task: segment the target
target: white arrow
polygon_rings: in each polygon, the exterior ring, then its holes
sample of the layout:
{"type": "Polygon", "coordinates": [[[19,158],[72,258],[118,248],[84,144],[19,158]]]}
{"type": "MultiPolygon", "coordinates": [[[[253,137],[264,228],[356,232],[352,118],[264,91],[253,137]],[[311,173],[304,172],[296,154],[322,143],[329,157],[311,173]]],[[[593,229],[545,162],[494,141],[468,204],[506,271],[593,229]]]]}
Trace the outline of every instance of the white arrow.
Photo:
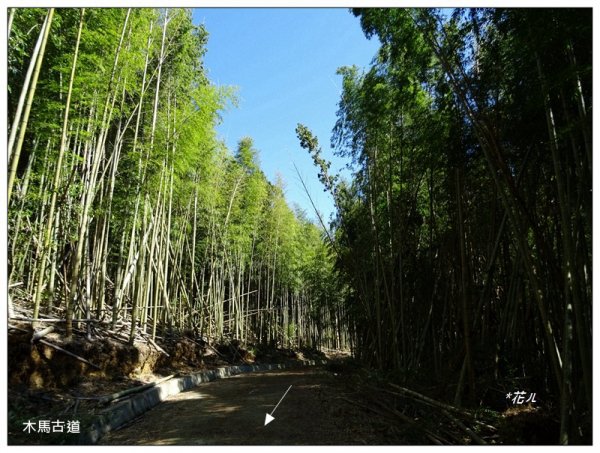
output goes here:
{"type": "Polygon", "coordinates": [[[269,423],[274,420],[274,417],[267,413],[265,417],[265,419],[264,426],[265,426],[269,423]]]}
{"type": "Polygon", "coordinates": [[[292,386],[291,384],[282,397],[272,411],[271,414],[267,413],[266,413],[264,425],[265,426],[271,422],[275,419],[272,415],[275,411],[281,402],[285,397],[291,388],[292,386]]]}

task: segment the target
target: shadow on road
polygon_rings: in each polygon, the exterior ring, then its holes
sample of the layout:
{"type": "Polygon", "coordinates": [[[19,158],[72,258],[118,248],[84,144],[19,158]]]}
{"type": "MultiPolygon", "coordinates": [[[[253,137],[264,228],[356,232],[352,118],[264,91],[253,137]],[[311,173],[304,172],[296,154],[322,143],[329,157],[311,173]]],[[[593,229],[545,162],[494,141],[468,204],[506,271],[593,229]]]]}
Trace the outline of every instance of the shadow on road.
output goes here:
{"type": "Polygon", "coordinates": [[[248,374],[201,385],[189,391],[176,395],[145,414],[127,427],[109,434],[101,440],[100,444],[139,445],[328,445],[359,443],[348,438],[347,431],[351,427],[339,417],[344,411],[345,402],[336,397],[340,391],[334,375],[318,368],[248,374]],[[270,413],[291,384],[291,389],[273,415],[275,420],[264,427],[265,414],[270,413]]]}

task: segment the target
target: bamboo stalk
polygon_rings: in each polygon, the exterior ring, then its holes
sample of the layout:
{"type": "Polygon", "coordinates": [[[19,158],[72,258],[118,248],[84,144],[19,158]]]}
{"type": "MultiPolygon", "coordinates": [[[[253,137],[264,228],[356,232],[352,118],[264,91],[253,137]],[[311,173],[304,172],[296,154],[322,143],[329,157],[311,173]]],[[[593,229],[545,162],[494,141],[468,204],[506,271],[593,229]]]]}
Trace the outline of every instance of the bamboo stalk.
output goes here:
{"type": "Polygon", "coordinates": [[[147,337],[143,337],[160,352],[161,352],[167,356],[168,357],[170,357],[170,355],[162,348],[157,344],[155,342],[152,338],[145,336],[147,337]]]}
{"type": "Polygon", "coordinates": [[[15,177],[23,141],[35,92],[47,40],[54,12],[54,8],[49,8],[34,49],[32,55],[20,96],[17,109],[10,133],[8,145],[8,153],[9,159],[12,159],[8,182],[8,205],[10,205],[10,199],[15,177]],[[16,147],[13,153],[13,147],[16,137],[17,130],[19,130],[19,136],[16,147]],[[23,108],[25,108],[23,119],[19,125],[23,108]],[[24,105],[26,96],[27,94],[27,103],[24,105]]]}
{"type": "Polygon", "coordinates": [[[46,336],[54,331],[54,326],[49,326],[39,331],[35,332],[34,332],[30,341],[32,343],[46,336]]]}
{"type": "MultiPolygon", "coordinates": [[[[409,389],[407,389],[396,384],[389,383],[390,386],[400,391],[404,394],[422,401],[429,404],[452,412],[470,417],[473,417],[473,414],[469,411],[455,407],[451,405],[437,401],[424,395],[409,389]]],[[[388,393],[398,395],[397,393],[387,390],[383,390],[388,393]]]]}
{"type": "Polygon", "coordinates": [[[452,415],[446,410],[442,408],[441,412],[453,422],[457,426],[470,437],[479,445],[488,445],[485,441],[473,431],[465,425],[462,422],[452,415]]]}
{"type": "Polygon", "coordinates": [[[68,355],[99,370],[101,369],[100,367],[77,355],[60,347],[49,342],[43,339],[40,339],[39,342],[47,346],[51,347],[68,355]]]}

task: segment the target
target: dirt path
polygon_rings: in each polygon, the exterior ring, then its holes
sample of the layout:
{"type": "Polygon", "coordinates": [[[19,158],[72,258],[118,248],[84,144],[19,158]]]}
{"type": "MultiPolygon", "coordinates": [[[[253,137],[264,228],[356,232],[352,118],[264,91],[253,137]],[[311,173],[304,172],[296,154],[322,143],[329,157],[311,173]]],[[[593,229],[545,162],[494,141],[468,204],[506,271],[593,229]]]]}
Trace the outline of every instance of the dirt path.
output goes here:
{"type": "Polygon", "coordinates": [[[201,385],[192,390],[175,395],[145,414],[127,427],[109,434],[100,440],[100,444],[141,445],[300,445],[381,444],[386,442],[385,424],[378,425],[371,415],[352,405],[346,398],[350,397],[348,387],[342,384],[340,376],[320,368],[303,368],[305,369],[246,374],[201,385]],[[291,384],[291,389],[274,414],[275,420],[264,427],[265,414],[271,411],[291,384]]]}

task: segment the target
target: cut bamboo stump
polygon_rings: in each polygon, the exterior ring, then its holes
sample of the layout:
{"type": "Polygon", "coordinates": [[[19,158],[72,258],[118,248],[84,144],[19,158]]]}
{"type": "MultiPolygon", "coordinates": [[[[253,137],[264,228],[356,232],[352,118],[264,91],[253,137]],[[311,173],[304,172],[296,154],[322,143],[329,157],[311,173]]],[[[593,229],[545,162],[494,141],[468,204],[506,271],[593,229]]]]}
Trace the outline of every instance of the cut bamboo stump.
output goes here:
{"type": "Polygon", "coordinates": [[[32,343],[44,337],[54,331],[54,326],[49,326],[42,330],[33,333],[32,337],[30,341],[32,343]]]}

